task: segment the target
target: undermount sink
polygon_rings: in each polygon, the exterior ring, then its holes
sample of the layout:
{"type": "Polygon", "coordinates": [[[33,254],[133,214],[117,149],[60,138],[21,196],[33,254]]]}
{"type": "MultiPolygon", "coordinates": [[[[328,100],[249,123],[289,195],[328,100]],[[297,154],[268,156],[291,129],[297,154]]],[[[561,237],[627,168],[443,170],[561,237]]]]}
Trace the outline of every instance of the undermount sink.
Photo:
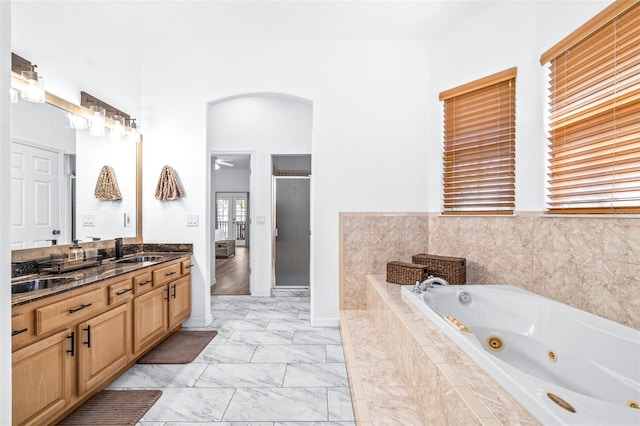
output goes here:
{"type": "Polygon", "coordinates": [[[15,283],[11,285],[11,294],[17,294],[29,292],[41,289],[51,288],[65,284],[75,280],[73,277],[44,277],[21,282],[15,283]]]}
{"type": "Polygon", "coordinates": [[[122,259],[116,261],[116,263],[134,263],[149,262],[153,262],[163,260],[166,258],[164,256],[154,255],[150,255],[148,256],[138,256],[122,259]]]}

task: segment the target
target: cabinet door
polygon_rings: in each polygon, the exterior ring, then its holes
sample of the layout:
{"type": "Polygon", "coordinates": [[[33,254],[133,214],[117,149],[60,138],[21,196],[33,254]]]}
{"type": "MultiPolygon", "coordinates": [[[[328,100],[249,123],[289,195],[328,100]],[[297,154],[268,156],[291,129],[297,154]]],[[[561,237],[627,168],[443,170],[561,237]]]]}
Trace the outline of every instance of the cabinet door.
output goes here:
{"type": "Polygon", "coordinates": [[[12,421],[14,425],[38,425],[45,424],[47,419],[56,413],[60,412],[70,401],[74,392],[73,384],[75,377],[74,335],[70,329],[66,329],[17,351],[12,354],[12,390],[13,394],[12,415],[12,421]]]}
{"type": "Polygon", "coordinates": [[[134,299],[134,324],[133,349],[135,354],[137,354],[159,339],[161,336],[165,335],[168,329],[168,321],[167,300],[168,290],[166,286],[161,286],[150,291],[134,299]]]}
{"type": "Polygon", "coordinates": [[[180,323],[189,317],[191,312],[191,279],[190,274],[169,284],[169,329],[180,323]]]}
{"type": "Polygon", "coordinates": [[[78,325],[78,394],[82,395],[96,386],[103,383],[110,377],[128,364],[131,354],[131,315],[130,304],[126,303],[78,325]]]}

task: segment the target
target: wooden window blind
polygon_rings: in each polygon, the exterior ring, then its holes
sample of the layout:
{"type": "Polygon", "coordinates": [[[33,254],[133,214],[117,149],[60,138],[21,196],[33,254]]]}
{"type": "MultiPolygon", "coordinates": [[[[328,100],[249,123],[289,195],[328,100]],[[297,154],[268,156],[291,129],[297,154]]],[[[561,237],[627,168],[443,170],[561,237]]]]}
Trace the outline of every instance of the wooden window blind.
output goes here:
{"type": "Polygon", "coordinates": [[[444,165],[443,188],[444,199],[443,214],[512,214],[515,207],[515,86],[516,68],[507,70],[441,93],[439,99],[444,101],[444,165]]]}
{"type": "Polygon", "coordinates": [[[550,104],[548,183],[548,212],[559,214],[586,213],[640,213],[640,3],[636,1],[619,1],[614,3],[567,38],[542,55],[541,64],[550,63],[550,104]]]}

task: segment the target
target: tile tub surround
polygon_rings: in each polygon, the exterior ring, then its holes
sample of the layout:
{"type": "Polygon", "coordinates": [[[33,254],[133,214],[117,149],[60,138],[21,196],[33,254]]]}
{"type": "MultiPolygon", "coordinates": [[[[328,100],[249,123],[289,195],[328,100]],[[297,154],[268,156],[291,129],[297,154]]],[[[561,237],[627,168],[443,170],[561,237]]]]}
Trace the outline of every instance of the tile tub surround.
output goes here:
{"type": "Polygon", "coordinates": [[[353,310],[341,311],[341,329],[352,397],[357,422],[364,425],[407,424],[464,424],[495,425],[505,424],[538,425],[536,419],[504,390],[451,340],[417,310],[401,297],[399,285],[386,283],[384,276],[368,276],[366,290],[367,310],[353,310]],[[379,371],[394,372],[382,378],[379,371]]]}
{"type": "Polygon", "coordinates": [[[231,296],[211,296],[211,304],[214,321],[207,329],[216,329],[218,334],[192,363],[180,365],[160,365],[136,364],[110,385],[111,389],[138,388],[162,390],[163,395],[141,420],[138,426],[202,425],[309,426],[355,426],[339,330],[329,327],[323,328],[311,327],[309,323],[309,292],[279,291],[271,297],[231,296]]]}
{"type": "Polygon", "coordinates": [[[633,215],[622,217],[577,217],[551,216],[538,212],[520,212],[512,216],[444,216],[437,213],[341,213],[339,218],[340,232],[339,251],[340,309],[365,309],[364,298],[367,274],[385,274],[386,262],[393,260],[411,261],[411,255],[422,252],[467,258],[467,282],[477,284],[510,284],[640,330],[640,299],[636,294],[640,281],[640,217],[633,215]]]}

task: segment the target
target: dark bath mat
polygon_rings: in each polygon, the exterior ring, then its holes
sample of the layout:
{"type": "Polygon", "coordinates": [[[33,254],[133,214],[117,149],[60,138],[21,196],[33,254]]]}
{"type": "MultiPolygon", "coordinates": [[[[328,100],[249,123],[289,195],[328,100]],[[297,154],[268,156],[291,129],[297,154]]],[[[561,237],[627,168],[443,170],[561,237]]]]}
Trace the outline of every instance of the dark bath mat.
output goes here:
{"type": "Polygon", "coordinates": [[[85,402],[73,412],[59,423],[58,426],[86,426],[90,425],[111,426],[123,426],[128,425],[135,426],[138,422],[162,395],[162,391],[156,390],[103,390],[85,402]]]}
{"type": "Polygon", "coordinates": [[[178,331],[157,346],[137,361],[140,364],[184,364],[189,363],[195,359],[199,354],[217,334],[216,330],[209,331],[178,331]]]}

